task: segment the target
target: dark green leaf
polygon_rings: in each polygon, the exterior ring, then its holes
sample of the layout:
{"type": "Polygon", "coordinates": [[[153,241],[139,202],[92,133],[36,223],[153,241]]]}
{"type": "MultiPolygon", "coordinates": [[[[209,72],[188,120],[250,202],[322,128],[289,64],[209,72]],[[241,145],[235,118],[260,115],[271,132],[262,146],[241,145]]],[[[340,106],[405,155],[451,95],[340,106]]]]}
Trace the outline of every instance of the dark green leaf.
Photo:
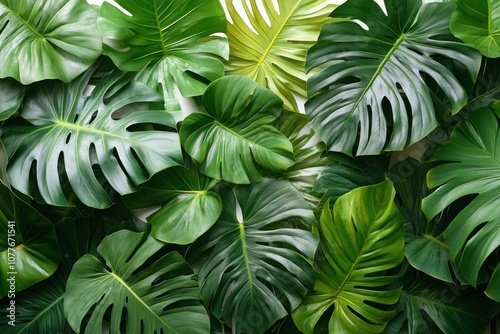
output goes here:
{"type": "Polygon", "coordinates": [[[0,121],[6,120],[18,111],[23,99],[25,91],[25,87],[19,83],[12,79],[8,78],[4,79],[0,79],[0,121]]]}
{"type": "Polygon", "coordinates": [[[208,83],[224,75],[224,65],[216,56],[227,58],[229,51],[226,38],[211,35],[227,31],[224,10],[218,0],[140,0],[116,0],[116,2],[130,14],[125,13],[105,1],[100,10],[98,26],[104,37],[114,40],[119,44],[116,48],[105,45],[104,49],[122,71],[141,71],[138,80],[161,92],[164,98],[166,110],[172,111],[181,109],[175,94],[176,85],[184,97],[202,95],[208,83]]]}
{"type": "Polygon", "coordinates": [[[120,332],[123,320],[125,332],[135,334],[161,332],[168,333],[205,334],[209,332],[209,317],[200,302],[199,288],[189,267],[182,257],[176,251],[158,257],[164,244],[150,237],[143,241],[143,234],[122,230],[104,238],[97,250],[106,263],[103,263],[92,255],[86,254],[75,263],[68,279],[64,301],[64,311],[69,323],[75,331],[79,332],[82,325],[87,333],[101,333],[103,329],[103,319],[107,310],[111,307],[111,332],[120,332]],[[82,320],[88,312],[92,313],[88,323],[83,324],[82,320]]]}
{"type": "Polygon", "coordinates": [[[328,66],[308,80],[308,93],[310,97],[306,104],[306,112],[318,133],[330,151],[338,151],[351,155],[356,146],[356,155],[378,154],[383,151],[398,151],[428,135],[437,126],[437,122],[428,79],[435,82],[449,100],[452,114],[456,113],[467,103],[467,94],[461,84],[444,64],[446,60],[455,60],[467,68],[473,80],[477,77],[480,63],[480,54],[472,48],[456,41],[449,30],[450,19],[455,3],[430,3],[422,5],[421,0],[385,0],[388,17],[374,0],[350,0],[334,10],[331,16],[342,21],[325,24],[316,45],[309,50],[306,65],[308,70],[321,66],[328,66]],[[345,19],[358,19],[369,27],[367,31],[355,22],[345,19]]]}
{"type": "Polygon", "coordinates": [[[256,334],[263,333],[275,322],[285,316],[298,305],[314,281],[314,272],[312,268],[312,261],[317,245],[317,239],[311,232],[294,227],[288,220],[297,219],[309,223],[314,222],[314,214],[297,190],[284,180],[266,179],[259,183],[247,186],[238,186],[234,191],[227,189],[222,194],[223,212],[216,224],[205,234],[198,239],[188,251],[188,261],[199,266],[198,278],[203,298],[210,308],[212,314],[237,331],[256,334]],[[240,205],[242,217],[238,218],[237,209],[240,205]]]}
{"type": "Polygon", "coordinates": [[[404,235],[402,219],[393,201],[395,193],[392,183],[388,180],[377,185],[358,188],[342,196],[336,202],[332,212],[327,201],[320,220],[320,247],[315,260],[318,276],[313,291],[308,294],[302,303],[293,313],[294,320],[298,328],[306,334],[313,334],[317,322],[323,314],[333,307],[333,312],[329,320],[328,333],[380,333],[393,315],[392,305],[396,304],[401,290],[397,288],[388,288],[399,278],[385,272],[400,265],[404,258],[404,235]]]}
{"type": "Polygon", "coordinates": [[[97,15],[95,11],[86,1],[78,0],[46,0],[42,1],[34,0],[0,0],[0,64],[0,78],[11,77],[24,84],[28,84],[46,79],[59,79],[68,82],[74,79],[92,65],[102,53],[102,38],[97,29],[96,25],[97,15]]]}
{"type": "Polygon", "coordinates": [[[453,13],[451,21],[451,30],[454,35],[466,43],[474,47],[484,55],[491,58],[500,57],[500,2],[497,0],[457,0],[457,7],[453,13]]]}
{"type": "Polygon", "coordinates": [[[278,96],[249,79],[241,76],[227,76],[210,84],[203,96],[203,103],[206,113],[197,112],[188,116],[183,122],[180,129],[181,140],[187,153],[200,163],[201,172],[215,179],[222,179],[229,182],[241,184],[261,181],[263,177],[257,169],[256,164],[262,167],[267,171],[273,173],[281,173],[294,164],[293,147],[289,140],[282,134],[269,124],[278,117],[283,103],[278,96]]]}
{"type": "Polygon", "coordinates": [[[93,167],[98,166],[106,181],[120,194],[125,194],[135,191],[137,186],[147,180],[153,174],[168,167],[182,163],[182,158],[179,138],[177,133],[165,131],[132,128],[146,124],[156,124],[175,128],[174,118],[165,111],[142,110],[138,102],[154,102],[162,100],[152,89],[140,83],[131,81],[132,75],[116,71],[107,73],[89,96],[82,96],[92,74],[98,66],[95,66],[74,81],[66,85],[60,82],[44,83],[37,86],[27,96],[20,115],[31,124],[24,126],[12,126],[4,128],[4,142],[9,158],[7,174],[12,185],[21,192],[33,196],[39,192],[43,200],[51,205],[66,206],[71,204],[71,195],[63,191],[63,183],[68,182],[78,199],[88,206],[99,208],[109,207],[112,203],[109,194],[103,187],[93,167]],[[118,113],[123,107],[134,107],[134,112],[123,116],[118,113]]]}

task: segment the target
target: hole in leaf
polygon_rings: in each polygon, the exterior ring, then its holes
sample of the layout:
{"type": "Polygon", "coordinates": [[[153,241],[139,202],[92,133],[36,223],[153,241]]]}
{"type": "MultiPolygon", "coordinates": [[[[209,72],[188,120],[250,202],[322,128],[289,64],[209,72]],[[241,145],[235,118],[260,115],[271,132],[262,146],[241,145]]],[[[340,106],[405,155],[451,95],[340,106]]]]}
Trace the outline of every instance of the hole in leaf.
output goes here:
{"type": "Polygon", "coordinates": [[[65,143],[68,144],[69,144],[71,137],[72,133],[70,132],[69,132],[66,138],[66,139],[65,143]]]}
{"type": "Polygon", "coordinates": [[[348,308],[350,312],[363,321],[369,324],[374,325],[374,323],[370,321],[362,315],[356,311],[348,305],[347,304],[347,308],[348,308]]]}

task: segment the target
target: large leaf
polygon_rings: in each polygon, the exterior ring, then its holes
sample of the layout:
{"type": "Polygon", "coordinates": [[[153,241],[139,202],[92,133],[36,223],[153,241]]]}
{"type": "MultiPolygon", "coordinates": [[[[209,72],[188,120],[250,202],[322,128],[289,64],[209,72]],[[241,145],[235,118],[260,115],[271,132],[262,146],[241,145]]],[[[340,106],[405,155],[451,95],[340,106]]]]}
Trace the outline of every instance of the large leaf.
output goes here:
{"type": "Polygon", "coordinates": [[[13,194],[7,186],[0,181],[0,234],[2,238],[0,242],[0,298],[19,292],[36,283],[51,276],[56,271],[60,258],[53,224],[29,205],[13,194]]]}
{"type": "Polygon", "coordinates": [[[285,316],[298,305],[314,281],[314,272],[312,268],[312,261],[317,245],[317,239],[311,232],[291,226],[288,220],[295,219],[310,222],[314,221],[313,212],[295,188],[283,180],[266,179],[257,184],[237,187],[234,192],[230,189],[222,193],[223,212],[220,218],[212,228],[195,242],[188,252],[187,260],[191,263],[201,263],[198,274],[198,278],[203,298],[210,308],[212,314],[238,331],[248,333],[263,333],[276,321],[285,316]],[[238,218],[237,210],[238,204],[241,208],[242,217],[238,218]]]}
{"type": "Polygon", "coordinates": [[[129,13],[124,12],[105,1],[100,10],[98,26],[103,36],[117,42],[116,48],[105,45],[104,49],[122,71],[141,71],[138,79],[162,93],[167,110],[179,110],[180,106],[175,95],[175,86],[177,86],[184,97],[202,95],[208,83],[224,75],[224,65],[216,56],[227,58],[229,53],[226,37],[211,36],[226,31],[226,21],[223,9],[218,0],[140,0],[115,0],[119,5],[129,13]]]}
{"type": "Polygon", "coordinates": [[[308,70],[328,64],[325,69],[310,78],[308,82],[309,100],[306,104],[306,111],[319,135],[328,146],[329,150],[352,154],[355,147],[358,155],[378,154],[383,151],[397,151],[427,135],[437,126],[437,122],[428,80],[434,81],[450,101],[452,115],[467,103],[467,93],[449,69],[443,65],[445,60],[454,60],[464,65],[474,80],[477,76],[480,64],[480,54],[469,46],[456,42],[449,29],[451,13],[456,5],[452,3],[429,3],[422,5],[421,0],[385,0],[385,7],[389,9],[387,17],[374,0],[350,0],[334,10],[331,16],[338,19],[358,19],[368,26],[368,31],[352,21],[325,23],[316,45],[311,48],[308,54],[306,66],[308,70]]]}
{"type": "Polygon", "coordinates": [[[102,333],[105,314],[110,308],[111,332],[120,332],[121,328],[130,333],[194,333],[205,334],[209,332],[209,319],[204,307],[200,302],[199,288],[190,268],[181,256],[176,251],[164,255],[160,253],[164,244],[150,237],[143,241],[143,234],[123,230],[106,237],[96,250],[104,258],[105,264],[89,253],[76,262],[68,279],[64,301],[65,314],[71,326],[78,333],[83,325],[85,333],[102,333]],[[92,313],[87,324],[81,323],[87,312],[92,313]]]}
{"type": "Polygon", "coordinates": [[[127,206],[131,208],[143,208],[162,204],[161,208],[146,218],[152,226],[151,235],[163,242],[177,244],[188,244],[194,242],[200,235],[204,233],[216,222],[222,211],[222,204],[219,195],[210,190],[218,181],[201,174],[196,166],[189,166],[192,168],[178,167],[171,168],[157,174],[149,181],[142,186],[140,191],[126,196],[124,200],[127,206]]]}
{"type": "Polygon", "coordinates": [[[0,78],[12,77],[24,84],[28,84],[45,79],[59,79],[65,82],[71,81],[92,65],[102,52],[102,38],[97,29],[96,25],[97,15],[94,9],[84,0],[47,0],[43,1],[33,0],[0,0],[0,64],[0,78]]]}
{"type": "Polygon", "coordinates": [[[164,111],[138,110],[128,115],[121,116],[117,113],[122,107],[133,106],[137,103],[159,101],[160,97],[150,88],[140,83],[131,81],[132,75],[116,71],[106,74],[89,96],[82,96],[92,74],[97,67],[94,67],[76,80],[68,84],[58,82],[39,84],[27,96],[20,115],[31,124],[5,127],[3,140],[9,157],[7,174],[12,185],[25,194],[34,195],[39,192],[43,200],[50,204],[63,206],[71,204],[70,196],[63,189],[66,175],[72,189],[78,198],[85,204],[92,207],[101,208],[111,205],[112,201],[97,177],[93,167],[97,165],[107,181],[118,193],[124,194],[136,191],[136,186],[144,182],[153,174],[168,167],[182,163],[182,158],[178,134],[171,132],[136,128],[141,125],[152,124],[175,127],[175,122],[172,116],[164,111]]]}
{"type": "Polygon", "coordinates": [[[277,120],[275,125],[277,129],[287,137],[292,144],[295,157],[295,163],[282,174],[282,177],[290,181],[294,187],[298,189],[302,195],[310,204],[313,208],[317,208],[321,195],[313,189],[313,185],[318,175],[325,166],[333,160],[329,157],[323,155],[325,148],[325,144],[318,139],[307,118],[304,114],[296,113],[285,111],[277,120]]]}
{"type": "Polygon", "coordinates": [[[23,99],[25,91],[25,87],[11,78],[1,79],[0,82],[0,121],[6,120],[18,111],[23,99]]]}
{"type": "Polygon", "coordinates": [[[451,21],[451,30],[454,35],[466,43],[474,47],[484,55],[491,58],[500,57],[500,3],[496,0],[458,0],[457,3],[458,6],[453,13],[451,21]]]}
{"type": "Polygon", "coordinates": [[[256,164],[273,173],[279,173],[284,171],[294,163],[293,148],[289,140],[282,134],[269,124],[278,117],[283,103],[278,96],[249,79],[241,76],[226,76],[212,83],[203,95],[203,106],[206,112],[199,112],[189,115],[183,122],[180,129],[180,135],[183,146],[188,154],[200,163],[201,172],[213,178],[240,184],[260,181],[263,177],[257,169],[256,164]]]}
{"type": "MultiPolygon", "coordinates": [[[[450,255],[455,261],[462,276],[473,285],[477,284],[480,270],[490,256],[500,245],[500,199],[498,188],[500,177],[497,172],[500,168],[500,141],[499,118],[491,108],[486,108],[475,111],[471,117],[452,133],[451,140],[436,151],[431,160],[447,162],[432,169],[428,174],[427,182],[430,189],[436,189],[433,193],[426,197],[423,202],[423,210],[429,219],[434,217],[454,202],[464,196],[475,195],[474,199],[465,207],[458,214],[444,232],[444,237],[449,247],[450,255]]],[[[500,262],[493,264],[496,269],[490,280],[486,293],[495,300],[500,301],[500,262]]]]}
{"type": "Polygon", "coordinates": [[[400,265],[404,257],[404,235],[402,219],[393,201],[395,192],[390,180],[376,185],[358,188],[340,197],[331,212],[327,202],[320,220],[320,246],[315,262],[317,267],[318,277],[313,291],[308,294],[302,303],[293,313],[294,320],[298,328],[306,334],[314,332],[315,325],[323,314],[333,307],[329,322],[329,333],[380,333],[393,314],[392,305],[397,303],[401,289],[388,286],[394,283],[398,277],[385,272],[400,265]]]}
{"type": "Polygon", "coordinates": [[[271,1],[263,1],[263,8],[257,8],[257,0],[250,0],[250,6],[246,0],[241,2],[246,18],[237,11],[235,1],[225,0],[229,15],[233,22],[228,22],[228,29],[227,34],[229,39],[230,57],[226,65],[226,74],[242,75],[247,76],[261,85],[270,89],[283,99],[286,108],[298,112],[298,105],[292,93],[306,96],[306,84],[307,76],[304,70],[307,50],[316,42],[322,25],[327,17],[336,6],[331,1],[317,0],[290,0],[278,2],[278,8],[275,7],[271,1]],[[263,16],[263,10],[270,20],[270,26],[266,21],[263,16]],[[244,21],[248,18],[249,25],[244,21]]]}
{"type": "MultiPolygon", "coordinates": [[[[110,212],[104,211],[104,219],[99,218],[95,215],[87,219],[67,219],[57,224],[56,229],[61,257],[61,262],[55,273],[49,278],[32,286],[25,290],[16,293],[15,299],[16,305],[15,327],[6,323],[11,320],[7,317],[8,311],[4,306],[0,310],[0,327],[5,334],[28,334],[51,333],[70,333],[64,313],[63,304],[66,282],[74,263],[83,255],[88,253],[96,254],[96,248],[106,235],[122,228],[137,230],[143,225],[137,225],[128,217],[118,217],[110,212]]],[[[1,301],[8,305],[9,300],[5,299],[1,301]]],[[[123,208],[119,212],[124,212],[123,208]]]]}
{"type": "Polygon", "coordinates": [[[454,333],[468,334],[473,333],[484,333],[489,321],[500,309],[500,304],[494,303],[472,287],[459,287],[444,283],[421,274],[419,276],[409,275],[405,278],[405,282],[394,317],[388,325],[383,334],[397,334],[402,333],[415,334],[426,333],[431,334],[454,333]]]}
{"type": "Polygon", "coordinates": [[[448,252],[448,247],[445,242],[443,236],[444,229],[447,227],[446,222],[436,218],[429,220],[425,217],[421,207],[422,200],[428,193],[426,182],[426,175],[430,168],[430,164],[422,164],[412,158],[409,158],[396,164],[392,167],[388,176],[393,181],[397,194],[398,204],[400,211],[403,215],[406,229],[406,237],[405,254],[410,264],[415,268],[431,276],[447,282],[453,283],[453,277],[450,268],[451,259],[448,252]]]}

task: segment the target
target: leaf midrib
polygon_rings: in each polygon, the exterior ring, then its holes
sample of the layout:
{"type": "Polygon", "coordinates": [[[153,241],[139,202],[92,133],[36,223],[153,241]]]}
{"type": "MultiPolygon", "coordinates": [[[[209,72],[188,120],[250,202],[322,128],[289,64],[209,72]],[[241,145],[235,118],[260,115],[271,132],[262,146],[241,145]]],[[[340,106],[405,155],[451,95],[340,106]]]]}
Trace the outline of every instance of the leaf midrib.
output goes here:
{"type": "MultiPolygon", "coordinates": [[[[257,66],[261,66],[263,64],[277,40],[279,36],[294,13],[298,6],[301,2],[301,0],[300,0],[296,2],[296,3],[292,10],[291,10],[289,14],[283,22],[271,41],[268,47],[259,61],[258,60],[257,66]]],[[[287,0],[285,1],[289,1],[291,0],[287,0]]]]}
{"type": "Polygon", "coordinates": [[[118,276],[113,272],[109,272],[112,278],[113,278],[121,284],[128,292],[148,310],[163,324],[170,330],[171,330],[171,333],[178,333],[173,328],[163,321],[144,301],[130,288],[126,282],[125,282],[118,276]]]}
{"type": "Polygon", "coordinates": [[[7,11],[14,15],[21,23],[37,36],[37,37],[45,40],[45,37],[41,34],[35,29],[26,21],[20,16],[15,12],[4,4],[2,3],[0,3],[0,5],[8,9],[7,10],[7,11]]]}
{"type": "Polygon", "coordinates": [[[239,222],[239,227],[240,237],[242,249],[243,256],[245,263],[245,267],[248,278],[250,288],[250,292],[253,298],[253,279],[250,266],[250,262],[248,254],[246,239],[244,222],[239,222]]]}
{"type": "Polygon", "coordinates": [[[39,313],[25,326],[19,331],[19,334],[23,333],[26,329],[31,327],[35,322],[38,318],[40,318],[43,314],[47,312],[62,300],[63,300],[64,296],[64,293],[54,301],[46,307],[39,313]]]}

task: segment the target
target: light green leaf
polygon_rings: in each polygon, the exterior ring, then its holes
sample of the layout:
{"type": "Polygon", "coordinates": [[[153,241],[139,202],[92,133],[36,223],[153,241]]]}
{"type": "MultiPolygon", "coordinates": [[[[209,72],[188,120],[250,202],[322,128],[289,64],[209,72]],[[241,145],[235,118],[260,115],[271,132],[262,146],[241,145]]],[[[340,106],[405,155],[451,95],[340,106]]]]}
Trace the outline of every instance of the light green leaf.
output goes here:
{"type": "Polygon", "coordinates": [[[457,7],[453,13],[451,21],[451,30],[454,35],[466,43],[474,47],[487,57],[492,58],[500,57],[500,3],[496,0],[457,0],[457,7]]]}
{"type": "Polygon", "coordinates": [[[103,257],[105,264],[89,253],[80,258],[74,266],[68,279],[64,301],[65,314],[73,330],[78,332],[83,324],[86,333],[101,333],[103,329],[103,321],[106,311],[110,308],[110,332],[119,332],[123,325],[127,333],[142,334],[159,332],[178,334],[207,334],[210,328],[209,318],[204,307],[200,302],[199,288],[190,268],[181,256],[175,251],[159,257],[164,244],[150,237],[143,241],[143,234],[123,230],[114,233],[103,240],[97,249],[98,253],[103,257]],[[82,320],[89,311],[90,315],[88,323],[82,324],[82,320]],[[150,262],[154,256],[156,261],[150,262]]]}
{"type": "Polygon", "coordinates": [[[262,167],[268,172],[276,174],[284,171],[294,163],[293,147],[289,140],[277,130],[269,124],[278,117],[281,111],[282,103],[278,96],[249,79],[241,76],[227,76],[210,84],[203,96],[203,105],[205,112],[199,112],[189,115],[183,122],[180,129],[180,135],[183,146],[187,153],[199,163],[201,172],[213,178],[239,184],[245,184],[262,180],[262,176],[257,169],[256,164],[262,167]]]}
{"type": "Polygon", "coordinates": [[[245,21],[244,17],[237,11],[235,1],[225,0],[229,15],[233,23],[228,22],[228,35],[230,50],[230,57],[226,65],[226,73],[230,75],[243,75],[270,89],[282,99],[286,108],[293,111],[299,111],[293,93],[306,97],[306,81],[308,77],[304,69],[307,50],[316,42],[320,30],[327,17],[337,5],[333,4],[330,0],[290,0],[278,2],[278,8],[275,8],[271,1],[263,1],[263,9],[258,9],[256,0],[250,0],[250,6],[246,0],[241,2],[244,12],[249,19],[250,27],[245,21]],[[270,25],[263,19],[262,10],[266,13],[270,21],[270,25]]]}
{"type": "Polygon", "coordinates": [[[317,245],[317,238],[309,231],[297,228],[289,222],[292,218],[298,220],[307,227],[314,219],[314,214],[297,190],[284,180],[266,179],[259,183],[246,186],[238,186],[235,190],[225,189],[222,193],[223,212],[216,224],[189,248],[187,258],[189,262],[198,265],[198,280],[203,298],[209,307],[213,315],[232,327],[234,331],[259,334],[264,332],[275,322],[285,316],[298,305],[314,281],[314,272],[312,268],[312,261],[317,245]],[[237,210],[240,205],[242,217],[238,219],[237,210]]]}
{"type": "Polygon", "coordinates": [[[0,242],[0,298],[11,295],[10,299],[15,301],[15,293],[22,291],[32,285],[49,277],[56,271],[60,258],[53,224],[29,205],[14,195],[8,187],[0,181],[0,233],[1,237],[0,242]]]}
{"type": "Polygon", "coordinates": [[[426,136],[437,126],[436,114],[429,85],[434,81],[450,102],[452,115],[456,113],[467,103],[467,93],[454,75],[444,64],[451,59],[463,65],[475,81],[480,65],[480,54],[470,46],[457,42],[449,30],[450,19],[455,3],[430,3],[422,5],[421,0],[385,0],[388,17],[374,0],[350,0],[333,11],[331,17],[345,21],[328,23],[324,25],[317,44],[309,50],[306,65],[307,71],[323,65],[327,67],[308,80],[308,94],[310,98],[306,104],[306,112],[313,126],[330,150],[348,154],[367,155],[378,154],[383,151],[398,151],[426,136]],[[346,19],[358,19],[369,27],[367,31],[357,23],[346,19]]]}
{"type": "Polygon", "coordinates": [[[8,78],[6,79],[0,79],[0,121],[6,120],[16,113],[21,105],[24,95],[25,91],[25,87],[19,83],[12,79],[8,78]]]}
{"type": "Polygon", "coordinates": [[[89,96],[82,96],[92,74],[98,66],[94,67],[69,84],[57,82],[39,84],[27,97],[19,115],[30,123],[25,126],[10,126],[4,128],[3,139],[9,159],[7,173],[10,182],[15,188],[28,195],[35,196],[39,192],[42,199],[50,205],[66,206],[71,204],[69,191],[73,190],[79,200],[88,206],[102,208],[110,206],[112,201],[108,193],[103,187],[104,181],[98,180],[98,172],[103,174],[106,181],[120,194],[130,193],[136,190],[136,186],[146,181],[150,176],[163,169],[183,163],[178,133],[165,131],[136,128],[141,125],[156,124],[175,128],[174,118],[165,111],[142,110],[145,106],[139,106],[138,102],[156,102],[162,100],[152,89],[140,83],[131,81],[133,74],[114,71],[106,74],[89,96]],[[127,115],[121,115],[117,112],[123,107],[133,107],[134,112],[127,115]],[[65,182],[69,182],[70,190],[66,189],[65,182]],[[94,166],[99,166],[99,171],[93,170],[94,166]]]}
{"type": "Polygon", "coordinates": [[[218,182],[200,173],[195,165],[189,168],[181,167],[173,167],[157,174],[150,180],[140,187],[140,191],[124,197],[124,201],[129,208],[143,208],[160,204],[163,206],[147,218],[152,227],[151,235],[157,239],[167,243],[178,244],[188,244],[193,242],[210,228],[220,216],[222,209],[222,204],[219,195],[209,190],[218,182]]]}
{"type": "Polygon", "coordinates": [[[0,78],[11,77],[24,84],[28,84],[46,79],[57,79],[68,82],[74,79],[92,65],[102,53],[102,38],[97,29],[96,25],[97,15],[94,9],[84,0],[46,0],[42,1],[34,0],[0,0],[0,64],[0,78]]]}
{"type": "MultiPolygon", "coordinates": [[[[486,263],[488,258],[500,245],[500,198],[498,190],[500,178],[497,172],[500,168],[500,139],[499,118],[491,108],[483,108],[476,111],[453,132],[450,141],[437,149],[432,158],[433,161],[443,161],[443,164],[429,171],[427,181],[429,188],[435,191],[423,200],[423,209],[426,215],[430,219],[436,216],[455,201],[464,196],[475,195],[474,199],[461,210],[444,232],[444,237],[449,247],[450,255],[455,262],[461,275],[470,283],[475,286],[478,282],[478,277],[481,267],[486,263]]],[[[497,289],[500,284],[500,275],[493,275],[490,279],[486,293],[500,301],[500,294],[497,289]]],[[[497,260],[493,265],[498,270],[500,264],[497,260]]]]}
{"type": "Polygon", "coordinates": [[[342,196],[336,202],[332,212],[327,201],[320,220],[320,246],[315,261],[318,277],[313,291],[308,294],[302,303],[292,314],[298,329],[307,334],[313,334],[317,322],[323,314],[333,307],[333,312],[330,317],[328,332],[337,334],[350,333],[379,333],[383,330],[393,314],[391,306],[397,303],[401,289],[389,286],[399,278],[385,272],[400,265],[404,258],[404,235],[402,219],[393,201],[395,193],[392,183],[388,180],[380,184],[358,188],[342,196]]]}
{"type": "Polygon", "coordinates": [[[105,45],[104,49],[118,67],[123,71],[141,71],[138,80],[159,91],[164,98],[165,107],[167,111],[181,110],[175,94],[176,85],[184,97],[202,95],[208,83],[224,75],[224,65],[218,57],[228,58],[229,50],[226,38],[211,35],[226,32],[226,21],[224,12],[219,0],[140,0],[116,0],[116,3],[126,10],[130,15],[123,12],[109,3],[104,2],[99,13],[98,27],[104,37],[114,40],[119,46],[115,48],[105,45]]]}

